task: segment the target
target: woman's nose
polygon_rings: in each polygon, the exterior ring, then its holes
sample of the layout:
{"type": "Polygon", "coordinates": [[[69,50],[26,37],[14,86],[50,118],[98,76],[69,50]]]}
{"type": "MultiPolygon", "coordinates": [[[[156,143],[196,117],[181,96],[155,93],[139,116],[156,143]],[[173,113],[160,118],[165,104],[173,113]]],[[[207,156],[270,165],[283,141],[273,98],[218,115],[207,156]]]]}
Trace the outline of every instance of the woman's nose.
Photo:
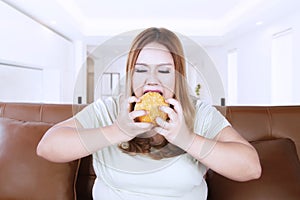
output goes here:
{"type": "Polygon", "coordinates": [[[148,74],[150,75],[148,75],[146,80],[146,84],[151,85],[155,85],[159,83],[156,73],[154,71],[150,71],[152,72],[148,74]]]}

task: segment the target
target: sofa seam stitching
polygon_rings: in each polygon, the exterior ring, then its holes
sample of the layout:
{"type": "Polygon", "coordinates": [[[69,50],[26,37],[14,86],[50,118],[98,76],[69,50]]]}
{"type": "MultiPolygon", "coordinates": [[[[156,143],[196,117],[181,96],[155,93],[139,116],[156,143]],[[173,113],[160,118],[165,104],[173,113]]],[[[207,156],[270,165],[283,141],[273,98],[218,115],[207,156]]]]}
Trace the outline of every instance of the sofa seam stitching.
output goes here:
{"type": "Polygon", "coordinates": [[[41,104],[40,106],[40,118],[39,116],[40,120],[39,118],[40,122],[42,122],[42,120],[43,106],[41,104]]]}
{"type": "Polygon", "coordinates": [[[272,123],[272,116],[271,112],[270,107],[267,107],[268,121],[269,121],[268,125],[269,123],[269,128],[268,126],[269,130],[270,135],[268,135],[272,138],[273,138],[273,134],[272,123]]]}
{"type": "Polygon", "coordinates": [[[226,107],[226,117],[228,112],[228,119],[227,117],[228,121],[232,122],[231,121],[231,108],[227,107],[229,108],[226,107]]]}
{"type": "Polygon", "coordinates": [[[77,166],[76,171],[74,176],[73,185],[73,190],[74,200],[77,200],[77,182],[79,175],[80,168],[81,162],[82,161],[80,157],[77,161],[77,166]]]}

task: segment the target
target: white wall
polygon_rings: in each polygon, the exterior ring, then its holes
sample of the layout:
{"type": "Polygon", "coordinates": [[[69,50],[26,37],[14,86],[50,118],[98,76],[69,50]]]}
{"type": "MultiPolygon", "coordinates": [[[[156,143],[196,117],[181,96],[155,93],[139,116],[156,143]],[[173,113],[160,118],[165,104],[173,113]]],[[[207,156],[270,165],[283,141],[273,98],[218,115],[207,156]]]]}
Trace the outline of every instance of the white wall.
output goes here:
{"type": "Polygon", "coordinates": [[[207,47],[206,48],[209,54],[215,62],[220,73],[222,79],[224,83],[226,95],[227,95],[227,74],[228,76],[227,67],[227,52],[233,49],[237,49],[238,55],[238,100],[237,98],[238,104],[255,105],[260,105],[271,104],[271,56],[271,49],[272,35],[288,28],[292,28],[294,37],[293,39],[294,43],[293,51],[294,53],[294,77],[292,77],[294,82],[293,92],[294,100],[289,104],[300,104],[300,80],[298,77],[300,73],[300,56],[298,55],[300,51],[300,13],[291,13],[287,16],[284,16],[268,24],[264,24],[257,27],[257,29],[229,40],[224,45],[207,47]]]}
{"type": "MultiPolygon", "coordinates": [[[[0,2],[0,24],[1,28],[0,35],[0,62],[4,64],[6,63],[13,64],[9,66],[14,67],[13,65],[30,67],[40,69],[43,71],[42,80],[42,93],[39,98],[30,99],[30,95],[34,95],[34,90],[29,91],[23,101],[45,102],[53,102],[58,103],[73,102],[73,98],[74,68],[73,70],[74,61],[73,44],[69,41],[45,27],[1,1],[0,2]]],[[[0,86],[0,92],[6,86],[2,84],[0,86]]],[[[9,77],[12,79],[19,80],[15,77],[9,77]]],[[[12,99],[9,101],[16,101],[16,99],[12,99]]],[[[13,93],[16,91],[11,91],[9,92],[13,93]]],[[[41,84],[39,81],[37,84],[41,84]]]]}
{"type": "MultiPolygon", "coordinates": [[[[37,101],[46,102],[69,103],[76,102],[77,96],[82,96],[85,104],[86,92],[86,82],[85,69],[86,47],[80,40],[73,43],[45,27],[1,1],[0,2],[0,23],[1,27],[0,36],[0,64],[8,63],[10,67],[17,65],[34,68],[43,71],[38,84],[42,84],[42,93],[38,98],[33,90],[26,94],[29,95],[32,91],[32,99],[27,97],[26,101],[37,101]]],[[[300,56],[297,55],[300,50],[300,13],[290,13],[290,14],[268,24],[264,24],[255,30],[226,41],[221,45],[209,46],[205,47],[209,55],[212,59],[221,77],[225,91],[225,97],[227,94],[228,81],[227,60],[227,52],[233,49],[238,49],[238,104],[253,104],[257,105],[270,104],[271,102],[271,43],[272,35],[283,30],[291,27],[293,29],[294,43],[293,51],[294,61],[293,86],[294,96],[293,103],[300,103],[300,80],[298,76],[300,73],[300,56]]],[[[0,84],[0,91],[8,92],[3,80],[0,84]]],[[[99,74],[102,69],[95,69],[95,74],[99,74]]],[[[10,77],[16,80],[19,79],[15,77],[10,77]]]]}

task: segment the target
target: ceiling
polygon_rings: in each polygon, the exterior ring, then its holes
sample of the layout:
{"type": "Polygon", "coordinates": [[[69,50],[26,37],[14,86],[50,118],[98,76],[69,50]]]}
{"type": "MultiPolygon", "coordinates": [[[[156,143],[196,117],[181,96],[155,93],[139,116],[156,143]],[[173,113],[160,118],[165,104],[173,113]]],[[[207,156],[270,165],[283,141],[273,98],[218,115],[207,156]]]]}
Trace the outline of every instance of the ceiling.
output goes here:
{"type": "Polygon", "coordinates": [[[300,0],[184,0],[152,0],[148,1],[138,0],[41,0],[2,0],[5,2],[56,32],[71,40],[82,40],[89,44],[94,43],[102,37],[108,37],[129,31],[153,26],[160,27],[165,27],[188,36],[194,36],[206,38],[222,38],[228,35],[232,35],[250,30],[256,27],[261,23],[263,25],[271,21],[279,18],[287,13],[294,12],[300,8],[300,0]]]}

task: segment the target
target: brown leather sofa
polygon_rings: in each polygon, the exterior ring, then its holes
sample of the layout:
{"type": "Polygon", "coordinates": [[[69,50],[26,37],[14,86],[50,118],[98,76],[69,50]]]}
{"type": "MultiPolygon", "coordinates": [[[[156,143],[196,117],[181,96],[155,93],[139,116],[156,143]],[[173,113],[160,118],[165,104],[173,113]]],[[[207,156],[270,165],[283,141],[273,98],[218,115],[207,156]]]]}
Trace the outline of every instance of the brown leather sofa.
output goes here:
{"type": "MultiPolygon", "coordinates": [[[[36,146],[46,130],[56,123],[68,118],[80,110],[83,106],[22,103],[0,103],[0,200],[15,199],[24,199],[37,200],[44,199],[59,200],[72,199],[85,200],[92,199],[92,188],[95,175],[91,163],[91,156],[68,163],[52,163],[36,155],[36,146]]],[[[259,107],[243,106],[235,107],[217,107],[228,119],[236,130],[254,145],[259,154],[263,171],[260,179],[246,182],[237,182],[226,179],[210,170],[207,175],[207,181],[209,188],[209,199],[219,200],[223,199],[238,200],[254,200],[270,199],[275,200],[290,199],[300,199],[300,166],[299,162],[300,142],[300,106],[259,107]]]]}

